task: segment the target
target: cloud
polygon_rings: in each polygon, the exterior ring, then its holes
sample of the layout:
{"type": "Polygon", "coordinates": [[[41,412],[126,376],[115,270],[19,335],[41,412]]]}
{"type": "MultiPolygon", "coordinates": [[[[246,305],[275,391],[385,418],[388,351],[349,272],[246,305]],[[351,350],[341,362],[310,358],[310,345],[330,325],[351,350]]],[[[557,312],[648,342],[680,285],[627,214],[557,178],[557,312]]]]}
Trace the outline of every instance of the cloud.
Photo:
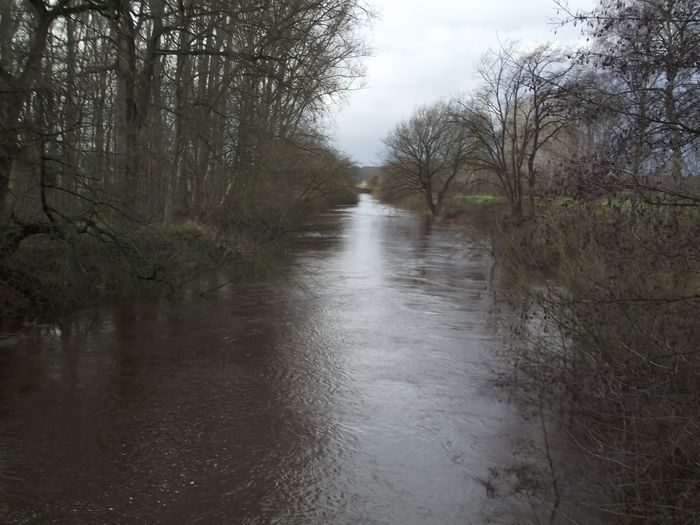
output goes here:
{"type": "MultiPolygon", "coordinates": [[[[335,137],[337,146],[357,162],[366,165],[379,163],[383,139],[397,123],[408,117],[417,106],[453,96],[472,90],[478,85],[476,66],[482,55],[490,48],[497,48],[500,41],[517,40],[526,45],[553,40],[561,45],[571,45],[581,38],[577,29],[561,27],[555,36],[555,25],[552,20],[556,15],[556,7],[552,0],[532,0],[528,1],[494,0],[481,1],[469,0],[373,0],[372,4],[381,16],[367,33],[375,54],[367,60],[366,88],[349,94],[346,105],[337,115],[335,137]]],[[[577,0],[569,3],[575,8],[591,9],[595,0],[577,0]]]]}

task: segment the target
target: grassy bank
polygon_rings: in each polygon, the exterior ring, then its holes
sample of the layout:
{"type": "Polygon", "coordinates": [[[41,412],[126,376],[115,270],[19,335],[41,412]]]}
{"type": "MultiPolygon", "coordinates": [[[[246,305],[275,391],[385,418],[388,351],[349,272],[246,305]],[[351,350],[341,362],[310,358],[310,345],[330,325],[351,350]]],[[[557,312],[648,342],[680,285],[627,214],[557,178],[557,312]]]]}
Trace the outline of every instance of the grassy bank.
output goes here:
{"type": "MultiPolygon", "coordinates": [[[[471,228],[478,234],[493,233],[506,222],[508,211],[507,201],[501,196],[485,194],[456,194],[448,197],[435,220],[442,224],[455,224],[471,228]]],[[[375,197],[394,206],[407,210],[426,215],[430,214],[423,194],[419,192],[402,192],[380,187],[372,193],[375,197]]]]}
{"type": "MultiPolygon", "coordinates": [[[[143,296],[163,296],[177,300],[187,291],[191,292],[200,277],[219,272],[232,282],[255,278],[280,271],[290,242],[289,233],[297,232],[316,216],[333,205],[357,203],[357,194],[351,191],[338,191],[292,206],[264,209],[252,208],[247,215],[241,213],[222,229],[190,222],[173,225],[151,225],[125,221],[99,225],[99,229],[86,233],[67,226],[52,232],[33,235],[23,240],[17,250],[0,259],[0,329],[7,329],[29,322],[57,320],[76,309],[143,296]]],[[[0,240],[10,237],[20,226],[6,223],[0,230],[0,240]]]]}
{"type": "Polygon", "coordinates": [[[591,461],[592,483],[607,498],[584,502],[619,523],[697,523],[700,519],[700,342],[700,211],[694,207],[655,206],[622,199],[581,201],[567,200],[539,201],[537,217],[520,223],[508,223],[507,208],[491,198],[469,197],[446,212],[446,219],[466,225],[491,238],[496,258],[514,282],[514,296],[522,311],[514,331],[513,362],[517,364],[512,376],[531,394],[535,402],[561,409],[563,423],[572,440],[591,461]]]}

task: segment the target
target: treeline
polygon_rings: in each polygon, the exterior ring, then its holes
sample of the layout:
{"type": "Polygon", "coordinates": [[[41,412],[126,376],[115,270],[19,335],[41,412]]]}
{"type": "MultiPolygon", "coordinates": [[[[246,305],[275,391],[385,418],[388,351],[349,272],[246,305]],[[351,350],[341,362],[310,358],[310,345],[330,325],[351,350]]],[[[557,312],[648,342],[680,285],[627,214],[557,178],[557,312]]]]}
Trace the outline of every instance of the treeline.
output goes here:
{"type": "Polygon", "coordinates": [[[459,208],[472,219],[495,218],[497,223],[489,225],[490,249],[513,290],[507,299],[517,307],[513,325],[512,374],[505,378],[530,396],[543,427],[541,488],[546,503],[536,522],[574,522],[580,508],[600,510],[603,521],[622,523],[699,523],[700,515],[700,176],[700,4],[693,0],[604,0],[592,12],[573,12],[558,4],[563,22],[581,27],[589,42],[578,50],[562,50],[549,43],[532,49],[510,44],[487,54],[479,66],[480,88],[460,98],[419,108],[386,138],[385,173],[379,190],[390,196],[418,195],[434,215],[449,215],[459,208]],[[595,492],[567,491],[573,472],[549,447],[553,432],[567,435],[585,457],[585,477],[576,477],[595,492]],[[468,198],[475,187],[492,195],[468,198]],[[533,274],[545,276],[533,286],[533,274]]]}
{"type": "Polygon", "coordinates": [[[515,218],[535,214],[535,198],[562,195],[581,197],[633,193],[656,203],[698,204],[698,188],[693,176],[700,172],[700,95],[698,66],[700,8],[691,0],[641,0],[622,2],[604,2],[592,13],[567,12],[562,4],[559,11],[565,22],[583,26],[590,44],[579,50],[563,50],[552,44],[542,44],[533,49],[510,43],[486,54],[479,65],[480,88],[460,98],[419,108],[407,119],[385,138],[386,192],[423,193],[429,211],[436,214],[453,184],[460,183],[462,190],[483,180],[506,199],[515,218]]]}
{"type": "Polygon", "coordinates": [[[234,1],[150,0],[5,0],[0,11],[0,213],[27,228],[49,229],[66,220],[90,229],[93,214],[113,207],[133,218],[164,222],[186,218],[198,220],[255,220],[250,209],[241,213],[240,205],[286,194],[291,199],[322,191],[349,163],[327,145],[319,124],[334,100],[363,73],[359,59],[366,52],[355,31],[368,15],[355,0],[234,1]]]}
{"type": "Polygon", "coordinates": [[[322,127],[340,97],[364,73],[360,59],[367,53],[357,31],[371,16],[359,0],[2,0],[0,10],[0,279],[5,296],[27,295],[30,282],[19,248],[54,241],[68,245],[90,239],[115,245],[143,260],[128,236],[137,229],[190,222],[232,232],[244,230],[258,236],[274,238],[303,221],[305,215],[332,202],[352,199],[352,165],[330,146],[322,127]]]}

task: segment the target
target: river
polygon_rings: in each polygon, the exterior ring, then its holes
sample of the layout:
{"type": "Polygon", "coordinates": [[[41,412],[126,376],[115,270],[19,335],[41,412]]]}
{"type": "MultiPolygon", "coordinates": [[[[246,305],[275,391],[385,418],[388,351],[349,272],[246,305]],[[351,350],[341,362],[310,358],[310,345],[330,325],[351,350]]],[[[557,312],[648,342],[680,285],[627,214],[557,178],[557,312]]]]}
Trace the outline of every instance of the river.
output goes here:
{"type": "Polygon", "coordinates": [[[487,487],[490,473],[513,462],[513,446],[525,431],[519,412],[490,381],[502,341],[493,311],[492,262],[456,227],[430,227],[420,216],[388,207],[363,194],[359,205],[333,211],[327,218],[336,224],[336,235],[306,238],[294,256],[290,276],[225,288],[207,298],[176,305],[154,300],[84,312],[61,325],[36,327],[0,338],[0,522],[8,523],[452,524],[513,523],[510,505],[487,487]]]}

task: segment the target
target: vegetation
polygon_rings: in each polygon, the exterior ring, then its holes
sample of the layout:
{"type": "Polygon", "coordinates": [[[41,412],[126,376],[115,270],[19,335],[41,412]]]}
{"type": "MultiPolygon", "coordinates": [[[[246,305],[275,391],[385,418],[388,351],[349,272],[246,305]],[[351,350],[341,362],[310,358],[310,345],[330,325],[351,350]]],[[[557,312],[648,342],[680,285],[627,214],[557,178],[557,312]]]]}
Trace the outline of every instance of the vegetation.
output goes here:
{"type": "Polygon", "coordinates": [[[104,240],[90,235],[67,238],[36,235],[26,240],[21,249],[3,261],[0,285],[0,307],[3,327],[35,319],[50,320],[59,318],[71,309],[94,304],[98,301],[115,300],[138,294],[180,295],[183,288],[195,281],[209,269],[219,270],[223,268],[249,271],[243,265],[251,264],[259,258],[252,252],[259,246],[253,239],[218,238],[210,232],[192,223],[171,227],[144,226],[130,231],[121,231],[115,239],[104,240]]]}
{"type": "Polygon", "coordinates": [[[526,190],[529,197],[530,213],[534,214],[535,185],[540,172],[538,164],[542,150],[555,140],[560,132],[569,122],[570,110],[566,103],[567,77],[574,66],[567,62],[563,54],[549,46],[542,46],[531,52],[520,52],[512,45],[497,52],[487,53],[479,69],[483,84],[480,90],[460,104],[461,112],[454,116],[476,144],[471,161],[472,168],[490,172],[497,178],[498,184],[509,203],[514,217],[519,218],[523,215],[523,201],[526,190]]]}
{"type": "MultiPolygon", "coordinates": [[[[579,50],[563,50],[547,43],[528,50],[512,42],[486,54],[479,68],[481,87],[459,99],[420,107],[386,137],[385,165],[376,185],[385,197],[405,199],[434,217],[482,224],[492,238],[489,250],[519,285],[510,300],[519,308],[514,374],[539,406],[566,407],[566,425],[573,440],[590,459],[605,498],[588,503],[620,523],[700,523],[700,191],[700,4],[695,0],[603,0],[593,12],[574,12],[558,2],[564,23],[580,24],[591,43],[579,50]],[[534,267],[548,277],[535,286],[520,277],[534,267]]],[[[254,258],[262,242],[278,241],[326,206],[354,199],[353,165],[330,146],[319,123],[363,73],[360,60],[367,52],[356,30],[370,15],[359,0],[3,0],[0,11],[0,326],[94,302],[97,296],[119,297],[142,289],[171,296],[204,273],[254,258]]],[[[550,521],[559,519],[558,468],[545,448],[554,490],[550,521]]]]}
{"type": "MultiPolygon", "coordinates": [[[[495,255],[515,282],[513,299],[520,314],[512,329],[518,337],[512,349],[515,365],[511,379],[531,396],[535,406],[548,405],[562,415],[561,427],[592,461],[587,484],[599,487],[604,499],[576,501],[602,511],[617,522],[694,523],[698,515],[698,424],[698,353],[700,301],[698,297],[698,210],[662,208],[632,204],[628,201],[547,204],[546,215],[526,225],[495,233],[495,255]],[[532,283],[533,267],[545,277],[532,283]]],[[[556,465],[551,476],[565,476],[568,470],[565,465],[556,465]]]]}
{"type": "MultiPolygon", "coordinates": [[[[352,198],[352,165],[329,145],[317,123],[362,74],[360,59],[366,52],[355,30],[370,14],[355,0],[295,0],[291,2],[195,0],[58,0],[6,0],[0,4],[0,260],[0,286],[4,292],[0,315],[11,320],[48,294],[46,289],[70,287],[41,277],[53,274],[55,259],[77,257],[71,264],[98,267],[131,267],[139,276],[162,281],[168,264],[176,264],[178,257],[159,257],[184,247],[177,238],[191,234],[188,224],[196,224],[202,240],[215,238],[214,229],[234,238],[276,238],[325,205],[352,198]],[[19,269],[29,259],[31,271],[19,269]],[[154,244],[165,251],[146,249],[154,244]]],[[[209,265],[208,248],[202,249],[200,264],[209,265]]]]}
{"type": "Polygon", "coordinates": [[[421,194],[431,215],[436,216],[441,210],[443,202],[453,182],[465,164],[471,145],[466,139],[466,131],[452,120],[452,109],[447,105],[438,103],[431,106],[418,108],[407,122],[402,123],[385,139],[386,153],[385,175],[390,178],[389,186],[396,196],[414,192],[421,194]]]}
{"type": "MultiPolygon", "coordinates": [[[[547,44],[527,52],[510,43],[486,56],[480,70],[483,87],[453,104],[450,121],[460,128],[469,153],[452,183],[453,193],[443,196],[442,219],[475,224],[491,237],[488,249],[517,285],[509,299],[516,308],[513,380],[531,395],[535,407],[550,406],[563,410],[562,426],[590,460],[590,486],[599,486],[601,499],[581,502],[619,523],[697,523],[700,519],[700,353],[700,187],[698,183],[700,140],[700,71],[700,6],[691,0],[631,0],[602,3],[592,12],[571,12],[560,2],[563,23],[580,23],[591,44],[577,51],[559,51],[547,44]],[[488,198],[472,188],[478,181],[492,186],[488,198]],[[535,268],[541,277],[536,284],[528,277],[535,268]]],[[[549,522],[562,519],[557,480],[566,466],[556,465],[548,446],[544,450],[552,481],[549,522]]],[[[383,192],[402,185],[385,176],[383,192]]],[[[394,150],[395,131],[386,142],[391,154],[394,150]]],[[[417,134],[409,144],[419,147],[417,134]]]]}

